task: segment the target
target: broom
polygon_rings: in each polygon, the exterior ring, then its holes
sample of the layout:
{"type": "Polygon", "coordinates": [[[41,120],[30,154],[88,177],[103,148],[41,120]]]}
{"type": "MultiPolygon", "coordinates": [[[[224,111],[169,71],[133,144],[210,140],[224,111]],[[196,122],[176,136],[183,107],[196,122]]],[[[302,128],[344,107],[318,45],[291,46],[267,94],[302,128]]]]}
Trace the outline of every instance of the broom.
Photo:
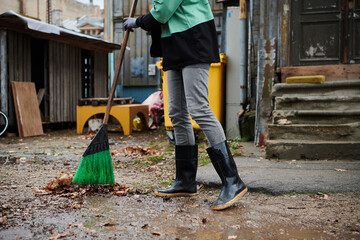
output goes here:
{"type": "MultiPolygon", "coordinates": [[[[81,160],[72,182],[79,184],[114,184],[115,182],[112,163],[111,156],[109,148],[107,126],[116,86],[128,39],[130,31],[131,30],[127,29],[121,46],[120,53],[110,93],[108,100],[104,118],[103,123],[95,136],[87,148],[82,156],[81,160]]],[[[134,17],[137,0],[134,0],[130,12],[130,17],[134,17]]]]}

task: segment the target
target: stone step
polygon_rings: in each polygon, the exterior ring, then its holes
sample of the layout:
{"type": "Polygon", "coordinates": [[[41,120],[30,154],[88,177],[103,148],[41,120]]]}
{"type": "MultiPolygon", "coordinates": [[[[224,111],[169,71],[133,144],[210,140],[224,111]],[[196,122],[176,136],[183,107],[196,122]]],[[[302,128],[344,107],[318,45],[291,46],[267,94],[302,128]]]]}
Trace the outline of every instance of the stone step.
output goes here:
{"type": "Polygon", "coordinates": [[[349,80],[328,82],[318,83],[297,83],[293,84],[279,83],[274,85],[272,89],[272,96],[280,97],[281,96],[290,96],[294,94],[302,94],[308,96],[356,96],[360,95],[360,79],[356,80],[349,80]]]}
{"type": "Polygon", "coordinates": [[[300,141],[296,140],[292,141],[288,140],[268,140],[266,143],[266,158],[277,159],[283,159],[296,160],[300,159],[307,160],[335,160],[339,159],[344,160],[360,160],[360,141],[300,141]]]}
{"type": "Polygon", "coordinates": [[[293,96],[284,96],[275,98],[275,109],[278,110],[360,110],[360,96],[303,96],[295,95],[293,96]]]}
{"type": "Polygon", "coordinates": [[[360,111],[348,111],[330,110],[332,111],[324,110],[273,110],[273,123],[277,124],[279,120],[286,119],[293,124],[339,124],[356,122],[360,122],[360,111]]]}
{"type": "Polygon", "coordinates": [[[325,141],[335,141],[333,140],[342,141],[360,141],[360,122],[354,122],[356,123],[340,124],[293,124],[287,125],[271,124],[267,127],[269,127],[269,138],[272,140],[307,140],[318,141],[316,140],[325,141]]]}

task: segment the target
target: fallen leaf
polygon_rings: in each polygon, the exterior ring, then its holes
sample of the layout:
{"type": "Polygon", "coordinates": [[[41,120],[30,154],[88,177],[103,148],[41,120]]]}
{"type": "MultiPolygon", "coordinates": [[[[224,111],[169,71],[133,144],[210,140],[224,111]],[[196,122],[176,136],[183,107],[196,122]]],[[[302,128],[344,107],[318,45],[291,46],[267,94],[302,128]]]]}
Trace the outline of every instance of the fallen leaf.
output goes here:
{"type": "Polygon", "coordinates": [[[83,223],[78,223],[80,224],[68,224],[68,225],[67,229],[75,227],[81,228],[84,227],[83,223]]]}
{"type": "Polygon", "coordinates": [[[161,236],[161,234],[157,232],[152,232],[152,235],[159,236],[161,236]]]}
{"type": "Polygon", "coordinates": [[[59,235],[54,234],[53,236],[49,238],[49,240],[58,239],[64,238],[68,235],[65,233],[63,234],[57,234],[59,235]]]}
{"type": "Polygon", "coordinates": [[[118,224],[117,221],[119,220],[115,220],[102,224],[99,225],[101,226],[113,226],[118,224]]]}
{"type": "Polygon", "coordinates": [[[202,218],[202,222],[204,225],[207,221],[207,219],[206,218],[202,218]]]}
{"type": "Polygon", "coordinates": [[[96,230],[91,229],[87,228],[86,227],[85,232],[90,234],[93,235],[97,233],[96,230]]]}
{"type": "Polygon", "coordinates": [[[33,190],[36,194],[41,195],[45,195],[50,194],[50,193],[43,190],[37,189],[38,188],[33,188],[33,190]]]}
{"type": "Polygon", "coordinates": [[[6,216],[2,216],[0,223],[1,224],[9,223],[8,222],[8,220],[6,216]]]}
{"type": "Polygon", "coordinates": [[[340,169],[334,168],[335,171],[344,172],[348,170],[342,169],[340,169]]]}
{"type": "Polygon", "coordinates": [[[145,229],[146,228],[148,227],[148,224],[144,224],[141,228],[145,229]]]}
{"type": "Polygon", "coordinates": [[[190,208],[194,208],[200,206],[197,204],[190,204],[189,206],[190,208]]]}
{"type": "Polygon", "coordinates": [[[237,239],[237,236],[233,235],[232,236],[228,236],[228,239],[237,239]]]}
{"type": "Polygon", "coordinates": [[[100,210],[97,208],[89,208],[89,210],[97,212],[98,211],[100,210]]]}

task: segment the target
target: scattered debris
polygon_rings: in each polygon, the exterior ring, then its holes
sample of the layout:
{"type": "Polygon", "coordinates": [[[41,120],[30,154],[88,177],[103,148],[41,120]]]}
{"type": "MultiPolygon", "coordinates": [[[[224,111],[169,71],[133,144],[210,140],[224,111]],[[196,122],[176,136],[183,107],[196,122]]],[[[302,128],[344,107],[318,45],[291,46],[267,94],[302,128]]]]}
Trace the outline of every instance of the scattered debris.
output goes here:
{"type": "Polygon", "coordinates": [[[106,223],[101,223],[98,225],[103,226],[113,226],[118,225],[118,222],[117,224],[118,220],[114,220],[106,223]]]}
{"type": "Polygon", "coordinates": [[[344,172],[348,170],[342,169],[334,168],[335,171],[344,172]]]}
{"type": "Polygon", "coordinates": [[[9,221],[8,220],[6,216],[2,216],[2,218],[0,218],[0,226],[1,224],[5,224],[9,221]]]}
{"type": "Polygon", "coordinates": [[[278,125],[289,125],[293,123],[287,119],[279,119],[277,122],[278,125]]]}
{"type": "MultiPolygon", "coordinates": [[[[131,188],[124,186],[117,183],[113,184],[99,185],[80,185],[72,183],[73,175],[66,173],[62,173],[48,184],[48,185],[41,189],[33,189],[36,193],[41,195],[50,194],[55,194],[62,197],[68,197],[73,199],[78,198],[86,194],[95,193],[108,193],[113,192],[117,196],[126,196],[131,188]]],[[[71,208],[79,208],[82,206],[75,206],[75,205],[71,208]]]]}
{"type": "Polygon", "coordinates": [[[88,135],[84,136],[81,136],[78,138],[91,140],[95,137],[96,134],[93,132],[89,133],[88,135]]]}
{"type": "Polygon", "coordinates": [[[58,239],[64,238],[68,236],[69,235],[65,233],[63,234],[57,234],[59,235],[54,234],[53,236],[49,238],[49,240],[58,239]]]}
{"type": "Polygon", "coordinates": [[[87,233],[93,235],[97,234],[96,230],[91,229],[87,228],[85,229],[85,233],[87,233]]]}
{"type": "Polygon", "coordinates": [[[161,154],[157,151],[152,148],[145,148],[128,146],[121,149],[112,151],[111,154],[111,156],[120,156],[129,157],[133,159],[137,158],[143,158],[151,155],[151,156],[155,155],[160,156],[161,154]]]}
{"type": "Polygon", "coordinates": [[[68,224],[67,230],[68,229],[75,227],[82,228],[84,227],[83,223],[78,223],[80,224],[68,224]]]}

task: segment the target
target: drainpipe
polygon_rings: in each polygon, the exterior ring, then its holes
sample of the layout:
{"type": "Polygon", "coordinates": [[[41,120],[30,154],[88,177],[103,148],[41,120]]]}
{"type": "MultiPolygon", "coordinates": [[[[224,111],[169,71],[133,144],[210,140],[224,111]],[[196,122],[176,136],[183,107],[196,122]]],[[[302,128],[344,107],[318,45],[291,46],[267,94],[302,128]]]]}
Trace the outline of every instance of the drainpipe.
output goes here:
{"type": "Polygon", "coordinates": [[[239,65],[240,63],[240,74],[239,79],[240,77],[240,104],[244,110],[246,108],[245,103],[246,105],[247,93],[247,36],[247,11],[246,0],[239,0],[239,19],[240,37],[239,50],[240,60],[239,65]]]}
{"type": "MultiPolygon", "coordinates": [[[[107,38],[106,40],[110,42],[113,42],[112,34],[111,30],[112,28],[111,27],[113,23],[112,20],[112,0],[105,0],[105,10],[107,14],[106,15],[107,27],[106,25],[107,33],[107,38]]],[[[109,79],[108,92],[110,92],[114,76],[114,53],[112,52],[108,54],[108,67],[109,79]]]]}
{"type": "Polygon", "coordinates": [[[252,101],[252,78],[251,80],[252,74],[251,61],[252,41],[253,41],[252,36],[252,29],[253,9],[253,0],[249,0],[249,6],[248,25],[248,41],[247,46],[248,44],[247,63],[247,99],[250,104],[250,105],[250,109],[256,108],[254,107],[256,106],[251,106],[252,104],[253,105],[251,99],[252,101]]]}

